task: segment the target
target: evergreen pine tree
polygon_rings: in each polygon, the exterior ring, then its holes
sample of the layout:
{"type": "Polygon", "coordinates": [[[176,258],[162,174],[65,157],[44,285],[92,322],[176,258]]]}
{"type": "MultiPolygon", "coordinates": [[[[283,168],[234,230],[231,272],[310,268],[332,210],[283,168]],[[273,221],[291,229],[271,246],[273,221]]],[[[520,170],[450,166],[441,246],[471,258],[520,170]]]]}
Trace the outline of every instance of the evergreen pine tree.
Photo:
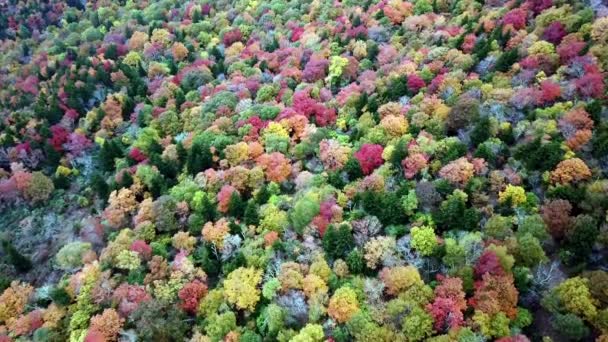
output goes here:
{"type": "Polygon", "coordinates": [[[246,208],[246,204],[242,199],[238,192],[234,191],[231,195],[229,201],[228,210],[228,214],[233,217],[239,218],[243,217],[246,208]]]}
{"type": "Polygon", "coordinates": [[[245,209],[244,216],[244,221],[246,225],[258,225],[259,223],[258,207],[254,200],[252,199],[253,200],[249,200],[245,209]]]}
{"type": "Polygon", "coordinates": [[[104,53],[104,58],[114,60],[116,60],[118,56],[117,47],[115,44],[110,44],[106,49],[104,53]]]}
{"type": "Polygon", "coordinates": [[[255,201],[260,205],[262,205],[266,203],[269,199],[271,195],[268,190],[268,189],[267,185],[263,185],[258,191],[255,196],[255,201]]]}
{"type": "Polygon", "coordinates": [[[197,9],[193,11],[192,17],[192,21],[193,23],[197,23],[201,21],[203,18],[202,19],[202,14],[200,10],[197,9]]]}
{"type": "Polygon", "coordinates": [[[187,163],[187,170],[191,175],[195,175],[199,172],[206,170],[212,166],[212,155],[210,149],[208,145],[204,143],[199,141],[195,141],[192,146],[188,154],[187,163]]]}
{"type": "Polygon", "coordinates": [[[208,196],[204,196],[202,200],[202,203],[200,211],[201,216],[205,219],[205,222],[210,221],[214,221],[217,215],[216,206],[215,204],[211,202],[208,196]]]}
{"type": "Polygon", "coordinates": [[[109,196],[110,190],[109,186],[102,176],[98,173],[96,173],[92,176],[91,181],[91,187],[98,196],[100,198],[105,202],[109,196]]]}
{"type": "Polygon", "coordinates": [[[480,118],[478,122],[471,133],[471,142],[476,146],[490,138],[491,123],[489,117],[485,116],[480,118]]]}
{"type": "Polygon", "coordinates": [[[103,171],[113,171],[115,166],[115,158],[119,158],[123,157],[123,152],[119,142],[113,139],[111,140],[106,140],[102,145],[101,149],[99,153],[98,158],[99,165],[103,171]]]}
{"type": "Polygon", "coordinates": [[[500,55],[495,64],[495,70],[501,72],[507,72],[517,60],[518,56],[518,51],[514,48],[512,49],[504,52],[500,55]]]}
{"type": "Polygon", "coordinates": [[[354,274],[358,274],[362,273],[365,269],[365,263],[363,255],[359,250],[355,249],[354,249],[350,251],[345,260],[347,265],[350,272],[354,274]]]}
{"type": "Polygon", "coordinates": [[[28,258],[24,256],[8,241],[4,240],[2,243],[2,247],[4,251],[5,257],[8,263],[14,266],[18,272],[25,272],[29,271],[32,267],[32,263],[28,258]]]}
{"type": "Polygon", "coordinates": [[[324,235],[323,238],[322,244],[327,256],[333,260],[346,257],[355,246],[354,238],[350,230],[345,224],[337,228],[332,225],[330,225],[324,235]]]}

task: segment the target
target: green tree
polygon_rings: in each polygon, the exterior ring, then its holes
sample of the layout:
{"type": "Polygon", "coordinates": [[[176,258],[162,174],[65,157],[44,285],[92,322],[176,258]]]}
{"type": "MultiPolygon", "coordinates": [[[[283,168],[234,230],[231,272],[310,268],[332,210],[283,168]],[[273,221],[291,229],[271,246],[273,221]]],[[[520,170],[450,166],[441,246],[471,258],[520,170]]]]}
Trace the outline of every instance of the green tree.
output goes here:
{"type": "Polygon", "coordinates": [[[240,218],[244,215],[246,208],[247,203],[243,201],[240,194],[236,191],[235,191],[231,194],[228,206],[228,214],[233,217],[240,218]]]}
{"type": "Polygon", "coordinates": [[[212,165],[212,155],[210,149],[210,145],[205,142],[201,139],[196,138],[188,154],[186,162],[186,167],[189,174],[194,175],[211,167],[212,165]]]}
{"type": "Polygon", "coordinates": [[[420,227],[413,227],[411,230],[411,244],[412,248],[416,249],[421,255],[428,256],[434,253],[435,249],[437,246],[437,238],[433,228],[429,226],[424,226],[420,227]]]}
{"type": "Polygon", "coordinates": [[[513,48],[506,51],[501,54],[497,60],[494,67],[496,71],[502,72],[506,72],[510,70],[513,64],[517,61],[518,57],[518,48],[513,48]]]}
{"type": "Polygon", "coordinates": [[[124,152],[120,142],[116,139],[110,139],[104,141],[98,155],[98,162],[102,170],[108,172],[114,170],[115,166],[115,159],[124,157],[124,152]]]}
{"type": "Polygon", "coordinates": [[[11,242],[4,240],[2,242],[2,248],[4,252],[4,256],[6,260],[9,264],[13,265],[18,272],[27,272],[32,268],[32,264],[29,258],[28,258],[23,255],[15,248],[11,242]]]}
{"type": "Polygon", "coordinates": [[[323,236],[323,248],[329,258],[333,260],[347,257],[353,250],[355,243],[352,233],[347,225],[340,225],[337,229],[334,225],[330,225],[323,236]]]}
{"type": "Polygon", "coordinates": [[[538,239],[530,234],[526,234],[518,238],[517,259],[519,263],[525,266],[529,267],[533,267],[548,260],[542,247],[538,239]]]}
{"type": "Polygon", "coordinates": [[[438,227],[448,230],[456,229],[461,230],[471,230],[477,228],[480,218],[479,213],[473,208],[468,208],[467,205],[468,196],[463,192],[459,190],[455,190],[451,195],[448,195],[447,199],[441,203],[440,209],[434,213],[434,219],[438,227]]]}
{"type": "Polygon", "coordinates": [[[301,234],[303,230],[319,212],[320,206],[317,200],[307,197],[305,197],[297,201],[290,215],[290,217],[295,229],[301,234]]]}
{"type": "Polygon", "coordinates": [[[247,203],[244,214],[244,221],[246,225],[258,225],[259,223],[259,218],[258,211],[259,207],[253,199],[250,199],[247,203]]]}
{"type": "Polygon", "coordinates": [[[582,340],[589,335],[590,331],[581,318],[573,314],[569,313],[567,314],[557,314],[551,323],[554,328],[561,334],[567,338],[574,341],[578,341],[582,340]]]}
{"type": "Polygon", "coordinates": [[[432,316],[422,309],[418,307],[414,307],[404,319],[402,329],[404,333],[408,338],[408,341],[422,341],[429,337],[433,334],[433,320],[432,316]]]}

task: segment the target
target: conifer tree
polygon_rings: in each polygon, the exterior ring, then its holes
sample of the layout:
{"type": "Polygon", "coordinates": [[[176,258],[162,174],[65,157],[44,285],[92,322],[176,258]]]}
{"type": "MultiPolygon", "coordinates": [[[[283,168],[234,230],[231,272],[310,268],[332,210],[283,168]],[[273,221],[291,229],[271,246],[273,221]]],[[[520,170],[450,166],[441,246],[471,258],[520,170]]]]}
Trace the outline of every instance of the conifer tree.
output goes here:
{"type": "Polygon", "coordinates": [[[6,260],[9,264],[13,265],[18,272],[25,272],[29,271],[32,267],[32,263],[28,258],[24,256],[8,241],[4,240],[2,243],[2,248],[4,252],[6,260]]]}
{"type": "Polygon", "coordinates": [[[323,237],[323,247],[328,257],[332,259],[344,258],[351,252],[355,245],[354,238],[348,226],[342,225],[337,228],[333,225],[330,225],[325,233],[323,237]]]}
{"type": "Polygon", "coordinates": [[[253,199],[248,201],[245,209],[244,216],[244,221],[246,225],[258,225],[259,222],[258,207],[253,199]]]}
{"type": "Polygon", "coordinates": [[[228,209],[228,214],[236,218],[239,218],[243,217],[246,207],[247,204],[243,201],[241,197],[237,191],[233,191],[231,195],[229,200],[228,209]]]}

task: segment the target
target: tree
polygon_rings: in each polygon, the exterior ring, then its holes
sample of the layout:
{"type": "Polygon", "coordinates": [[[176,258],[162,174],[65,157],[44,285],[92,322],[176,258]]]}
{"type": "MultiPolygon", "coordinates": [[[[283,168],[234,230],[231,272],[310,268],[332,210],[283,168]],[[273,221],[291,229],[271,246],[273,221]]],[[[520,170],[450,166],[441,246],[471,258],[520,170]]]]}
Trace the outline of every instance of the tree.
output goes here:
{"type": "Polygon", "coordinates": [[[492,136],[492,123],[489,116],[483,116],[477,121],[471,133],[471,141],[475,147],[487,140],[492,136]]]}
{"type": "Polygon", "coordinates": [[[347,162],[348,162],[351,150],[349,147],[343,145],[338,141],[334,139],[325,139],[320,142],[319,147],[319,157],[323,163],[324,167],[329,171],[333,171],[342,169],[347,162]]]}
{"type": "Polygon", "coordinates": [[[441,332],[446,330],[457,329],[463,324],[463,312],[467,307],[465,298],[465,294],[462,287],[463,283],[461,279],[457,277],[444,277],[438,277],[441,283],[435,289],[435,298],[433,302],[427,305],[427,310],[433,317],[435,330],[441,332]]]}
{"type": "Polygon", "coordinates": [[[559,45],[561,42],[563,37],[567,35],[566,27],[562,23],[558,21],[553,21],[550,25],[546,27],[543,33],[543,39],[555,45],[559,45]]]}
{"type": "Polygon", "coordinates": [[[91,251],[92,245],[87,242],[76,241],[71,243],[64,245],[57,253],[55,257],[58,267],[65,270],[69,270],[74,269],[83,265],[83,257],[87,252],[91,251]]]}
{"type": "Polygon", "coordinates": [[[365,211],[379,219],[381,223],[387,225],[394,224],[401,224],[406,221],[407,217],[405,212],[398,203],[401,201],[400,196],[401,192],[387,192],[365,191],[365,192],[358,194],[354,201],[361,202],[365,211]]]}
{"type": "Polygon", "coordinates": [[[186,167],[190,175],[194,175],[211,167],[212,165],[212,154],[210,150],[210,147],[207,142],[199,138],[195,138],[191,148],[188,152],[186,163],[186,167]]]}
{"type": "Polygon", "coordinates": [[[322,242],[323,248],[327,256],[331,260],[335,260],[341,258],[346,258],[348,254],[352,251],[355,246],[355,242],[352,233],[347,225],[341,225],[337,227],[330,225],[323,236],[323,240],[322,242]]]}
{"type": "Polygon", "coordinates": [[[542,216],[548,228],[549,232],[554,238],[559,239],[564,237],[572,222],[572,218],[570,215],[572,208],[570,201],[559,199],[558,200],[554,200],[547,203],[541,208],[542,216]]]}
{"type": "Polygon", "coordinates": [[[364,144],[360,149],[360,150],[354,153],[354,157],[358,160],[364,175],[368,175],[372,173],[375,169],[384,163],[384,161],[382,158],[383,147],[379,145],[375,144],[364,144]]]}
{"type": "Polygon", "coordinates": [[[247,203],[244,214],[244,220],[245,224],[250,225],[256,225],[259,223],[259,219],[258,210],[259,208],[256,203],[253,199],[250,199],[247,203]]]}
{"type": "Polygon", "coordinates": [[[134,323],[136,332],[141,340],[167,341],[178,340],[183,340],[188,327],[186,314],[176,306],[161,300],[155,299],[143,302],[133,313],[129,319],[134,323]]]}
{"type": "Polygon", "coordinates": [[[503,204],[507,203],[511,205],[512,207],[516,207],[520,205],[525,203],[527,199],[524,188],[520,186],[515,186],[508,184],[504,191],[499,192],[499,202],[503,204]]]}
{"type": "Polygon", "coordinates": [[[468,199],[468,195],[460,190],[455,190],[452,194],[448,195],[446,200],[442,202],[439,210],[434,213],[434,219],[437,225],[445,230],[457,229],[470,230],[474,229],[477,226],[480,219],[479,214],[474,208],[467,208],[466,203],[468,199]]]}
{"type": "Polygon", "coordinates": [[[240,196],[238,192],[233,186],[229,185],[223,185],[217,195],[218,209],[219,212],[223,213],[227,213],[229,209],[229,205],[232,199],[232,194],[236,192],[237,196],[240,196]]]}
{"type": "Polygon", "coordinates": [[[356,292],[352,289],[348,287],[340,287],[333,295],[329,301],[329,305],[327,311],[330,317],[337,321],[338,323],[342,323],[346,322],[357,313],[359,312],[359,304],[357,298],[356,292]]]}
{"type": "Polygon", "coordinates": [[[305,227],[310,223],[315,216],[319,214],[320,209],[320,205],[316,199],[309,196],[306,196],[296,202],[292,211],[290,217],[295,229],[299,232],[302,232],[305,227]]]}
{"type": "Polygon", "coordinates": [[[202,231],[203,240],[211,243],[217,248],[221,250],[224,244],[224,240],[228,235],[230,230],[228,221],[224,218],[220,218],[215,224],[210,221],[204,224],[202,231]]]}
{"type": "Polygon", "coordinates": [[[559,163],[556,168],[551,174],[551,182],[554,184],[568,184],[585,180],[591,177],[591,172],[587,165],[581,159],[577,158],[570,158],[572,159],[567,159],[559,163]]]}
{"type": "Polygon", "coordinates": [[[497,338],[506,336],[510,334],[509,327],[509,320],[504,313],[500,312],[496,314],[492,315],[482,312],[476,310],[472,320],[478,325],[481,332],[484,336],[489,337],[495,337],[497,338]]]}
{"type": "Polygon", "coordinates": [[[266,177],[268,181],[275,182],[279,183],[284,181],[288,178],[291,173],[291,167],[289,159],[285,157],[282,153],[278,152],[274,152],[269,154],[263,154],[256,159],[257,164],[264,170],[266,177]]]}
{"type": "Polygon", "coordinates": [[[549,235],[547,231],[547,227],[541,215],[536,214],[527,216],[520,222],[516,233],[518,237],[523,235],[529,234],[536,238],[540,241],[543,241],[549,237],[549,235]]]}
{"type": "Polygon", "coordinates": [[[597,270],[589,272],[584,272],[583,275],[585,278],[589,279],[588,286],[593,298],[597,299],[600,303],[600,306],[605,307],[608,303],[608,272],[600,270],[597,270]]]}
{"type": "Polygon", "coordinates": [[[499,313],[503,313],[510,318],[515,318],[517,313],[518,292],[514,285],[512,275],[493,275],[489,273],[485,273],[482,277],[481,281],[477,283],[474,295],[469,301],[472,306],[478,311],[484,312],[489,315],[495,315],[499,313]]]}
{"type": "Polygon", "coordinates": [[[583,214],[577,216],[574,220],[572,227],[566,232],[566,246],[573,259],[572,261],[586,260],[590,254],[599,234],[599,230],[595,219],[589,215],[583,214]]]}
{"type": "Polygon", "coordinates": [[[104,341],[117,341],[118,337],[118,334],[120,331],[125,320],[119,316],[117,312],[113,309],[105,309],[102,314],[93,316],[90,322],[89,334],[94,333],[100,333],[104,341]]]}
{"type": "MultiPolygon", "coordinates": [[[[421,89],[426,86],[426,85],[423,79],[419,76],[415,74],[410,74],[407,78],[407,87],[410,95],[416,95],[419,91],[421,89]]],[[[418,0],[416,4],[417,7],[419,3],[423,3],[425,2],[428,4],[427,0],[418,0]]]]}
{"type": "Polygon", "coordinates": [[[31,177],[27,187],[24,189],[23,193],[24,197],[34,203],[44,201],[48,199],[54,189],[54,185],[51,179],[43,174],[42,172],[36,171],[31,174],[31,177]]]}
{"type": "Polygon", "coordinates": [[[478,259],[474,269],[475,277],[480,278],[485,274],[499,275],[503,275],[505,270],[503,268],[498,257],[494,251],[489,250],[485,250],[482,255],[478,259]]]}
{"type": "Polygon", "coordinates": [[[30,259],[21,254],[9,241],[3,240],[2,243],[2,248],[5,254],[5,258],[9,264],[13,265],[18,272],[25,272],[29,271],[32,267],[32,263],[31,263],[30,259]]]}
{"type": "Polygon", "coordinates": [[[518,243],[517,250],[517,258],[520,264],[531,268],[535,266],[548,260],[542,247],[538,239],[530,234],[525,234],[517,239],[518,243]]]}
{"type": "Polygon", "coordinates": [[[576,277],[567,279],[556,287],[554,290],[561,303],[565,308],[567,310],[572,313],[586,318],[591,321],[597,316],[597,309],[595,305],[595,301],[592,297],[588,285],[588,279],[578,276],[576,277]]]}
{"type": "Polygon", "coordinates": [[[324,334],[322,326],[317,324],[307,324],[299,333],[290,340],[292,342],[322,342],[324,339],[324,334]]]}
{"type": "Polygon", "coordinates": [[[181,306],[186,312],[190,314],[194,314],[197,312],[200,299],[206,295],[207,291],[207,286],[199,280],[195,280],[189,283],[188,283],[178,292],[178,296],[182,302],[181,306]]]}
{"type": "Polygon", "coordinates": [[[24,310],[34,290],[34,288],[28,284],[24,283],[20,283],[17,281],[13,281],[10,286],[0,295],[0,322],[7,323],[9,319],[19,316],[24,310]]]}
{"type": "Polygon", "coordinates": [[[309,82],[314,82],[321,79],[325,78],[329,64],[329,61],[325,58],[323,56],[313,55],[309,60],[306,65],[303,71],[302,77],[304,81],[309,82]]]}
{"type": "Polygon", "coordinates": [[[499,215],[492,215],[486,222],[484,229],[485,234],[493,238],[501,240],[505,239],[513,234],[512,227],[511,217],[507,217],[499,215]]]}
{"type": "Polygon", "coordinates": [[[558,331],[569,339],[577,341],[582,340],[589,335],[590,331],[585,324],[581,318],[571,313],[565,314],[557,314],[554,318],[551,323],[554,329],[558,331]]]}
{"type": "Polygon", "coordinates": [[[421,227],[413,227],[411,230],[411,244],[412,248],[416,249],[421,255],[428,256],[433,254],[438,244],[437,239],[433,227],[427,226],[423,226],[421,227]]]}
{"type": "Polygon", "coordinates": [[[564,153],[562,149],[559,141],[554,141],[544,142],[539,138],[528,144],[523,144],[517,147],[514,154],[515,158],[522,161],[528,170],[537,170],[542,172],[552,170],[562,159],[564,153]]]}
{"type": "Polygon", "coordinates": [[[411,265],[409,266],[399,266],[391,268],[384,268],[380,273],[380,278],[384,281],[386,288],[386,292],[390,295],[396,296],[414,286],[424,284],[417,269],[411,265]]]}
{"type": "Polygon", "coordinates": [[[463,157],[453,161],[446,165],[439,171],[439,175],[443,178],[449,181],[453,184],[463,186],[474,176],[475,170],[474,165],[467,160],[467,159],[463,157]]]}
{"type": "Polygon", "coordinates": [[[450,110],[446,123],[448,130],[454,132],[469,125],[471,121],[472,123],[479,115],[479,102],[478,100],[468,96],[461,96],[456,103],[450,110]]]}
{"type": "Polygon", "coordinates": [[[506,72],[510,70],[513,64],[517,61],[518,57],[518,48],[513,48],[502,53],[496,61],[494,67],[496,71],[502,72],[506,72]]]}
{"type": "Polygon", "coordinates": [[[240,267],[230,273],[224,282],[224,296],[227,301],[235,306],[239,309],[250,311],[254,310],[256,305],[260,298],[260,292],[258,286],[262,279],[262,271],[254,268],[248,268],[240,267]]]}
{"type": "Polygon", "coordinates": [[[172,232],[178,229],[177,213],[177,203],[171,196],[167,195],[163,195],[154,201],[152,208],[154,220],[155,225],[156,229],[162,232],[172,232]]]}
{"type": "Polygon", "coordinates": [[[409,341],[422,341],[430,337],[433,333],[433,318],[426,311],[419,307],[414,307],[408,315],[404,318],[402,330],[407,337],[409,341]]]}
{"type": "Polygon", "coordinates": [[[237,328],[236,315],[231,311],[227,311],[220,314],[214,314],[207,318],[207,322],[208,322],[205,328],[206,333],[210,337],[212,341],[220,341],[229,333],[237,328]]]}

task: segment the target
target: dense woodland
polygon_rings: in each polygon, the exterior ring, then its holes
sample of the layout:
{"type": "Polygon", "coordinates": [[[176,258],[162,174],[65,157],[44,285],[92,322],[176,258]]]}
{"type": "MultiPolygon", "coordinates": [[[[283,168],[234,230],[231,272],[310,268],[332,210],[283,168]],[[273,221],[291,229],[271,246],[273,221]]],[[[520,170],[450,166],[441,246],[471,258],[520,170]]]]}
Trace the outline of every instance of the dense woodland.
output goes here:
{"type": "Polygon", "coordinates": [[[597,0],[246,0],[72,1],[4,0],[0,2],[0,341],[71,342],[165,341],[288,342],[380,342],[587,341],[608,342],[608,116],[604,67],[608,69],[608,7],[597,0]]]}

